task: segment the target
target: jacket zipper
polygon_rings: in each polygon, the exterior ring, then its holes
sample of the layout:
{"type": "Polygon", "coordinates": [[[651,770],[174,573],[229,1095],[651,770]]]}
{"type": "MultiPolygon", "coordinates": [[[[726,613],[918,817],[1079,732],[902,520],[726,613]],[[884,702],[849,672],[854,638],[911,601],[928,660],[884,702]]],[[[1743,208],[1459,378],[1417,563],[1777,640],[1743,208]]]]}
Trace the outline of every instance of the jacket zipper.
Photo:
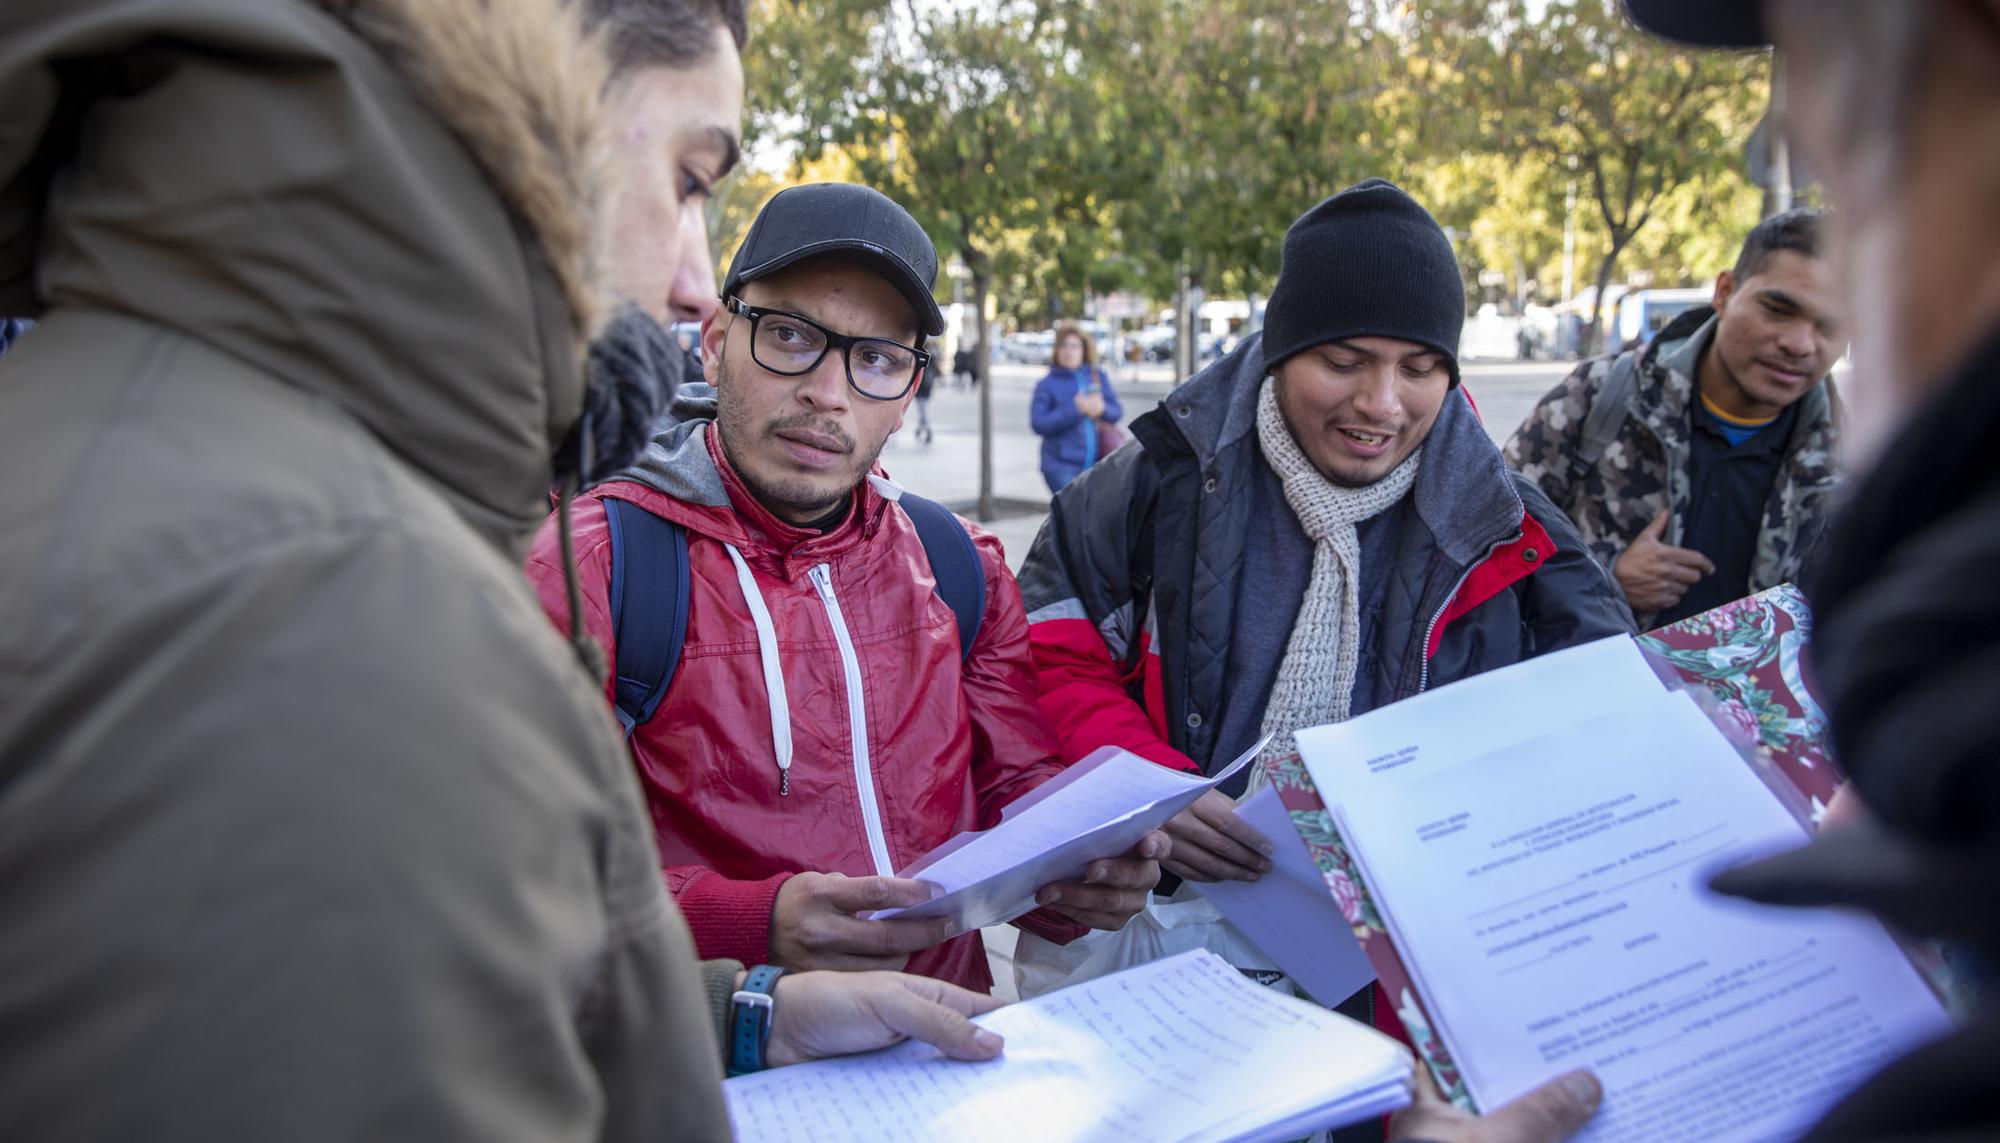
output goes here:
{"type": "Polygon", "coordinates": [[[831,581],[829,564],[819,563],[809,573],[828,614],[844,667],[856,785],[872,858],[878,875],[894,876],[894,867],[889,854],[873,777],[865,714],[865,700],[858,657],[831,581]]]}
{"type": "Polygon", "coordinates": [[[1431,639],[1444,614],[1474,570],[1490,560],[1500,547],[1519,541],[1525,533],[1516,533],[1513,537],[1494,542],[1482,558],[1467,566],[1426,626],[1420,647],[1421,663],[1419,686],[1415,693],[1420,694],[1427,690],[1431,639]]]}

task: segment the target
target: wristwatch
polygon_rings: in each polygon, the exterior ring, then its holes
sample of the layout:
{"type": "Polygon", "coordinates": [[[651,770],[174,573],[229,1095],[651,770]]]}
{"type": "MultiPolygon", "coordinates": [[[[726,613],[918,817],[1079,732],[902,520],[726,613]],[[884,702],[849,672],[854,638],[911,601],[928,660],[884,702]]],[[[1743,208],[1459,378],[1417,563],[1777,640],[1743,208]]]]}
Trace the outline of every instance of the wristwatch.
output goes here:
{"type": "Polygon", "coordinates": [[[773,990],[784,969],[770,965],[758,965],[748,971],[744,983],[732,996],[728,1076],[739,1076],[763,1070],[766,1066],[766,1050],[772,1025],[774,1004],[773,990]]]}

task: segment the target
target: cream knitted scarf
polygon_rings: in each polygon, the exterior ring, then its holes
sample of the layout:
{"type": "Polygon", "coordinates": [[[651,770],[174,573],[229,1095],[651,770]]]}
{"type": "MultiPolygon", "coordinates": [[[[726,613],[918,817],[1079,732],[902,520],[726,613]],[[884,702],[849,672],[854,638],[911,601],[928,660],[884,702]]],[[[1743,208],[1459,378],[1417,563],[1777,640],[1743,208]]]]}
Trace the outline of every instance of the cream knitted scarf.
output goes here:
{"type": "Polygon", "coordinates": [[[1347,720],[1359,660],[1358,586],[1360,551],[1356,525],[1393,506],[1409,492],[1418,470],[1422,449],[1418,449],[1382,479],[1366,487],[1350,488],[1330,482],[1301,451],[1283,419],[1272,379],[1265,379],[1259,398],[1255,427],[1264,457],[1281,481],[1286,499],[1315,549],[1310,578],[1263,716],[1262,730],[1273,736],[1260,756],[1259,763],[1297,753],[1293,733],[1302,728],[1347,720]]]}

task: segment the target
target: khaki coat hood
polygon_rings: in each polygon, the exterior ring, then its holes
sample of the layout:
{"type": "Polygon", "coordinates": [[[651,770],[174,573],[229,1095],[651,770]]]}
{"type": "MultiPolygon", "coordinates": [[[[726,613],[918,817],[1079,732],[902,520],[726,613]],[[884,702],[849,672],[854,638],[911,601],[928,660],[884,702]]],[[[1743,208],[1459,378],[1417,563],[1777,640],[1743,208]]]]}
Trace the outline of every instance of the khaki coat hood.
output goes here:
{"type": "Polygon", "coordinates": [[[517,550],[545,512],[551,455],[582,405],[581,349],[595,327],[600,108],[605,65],[560,0],[9,0],[0,7],[0,314],[28,317],[65,309],[108,311],[178,330],[345,411],[433,484],[489,543],[517,550]]]}

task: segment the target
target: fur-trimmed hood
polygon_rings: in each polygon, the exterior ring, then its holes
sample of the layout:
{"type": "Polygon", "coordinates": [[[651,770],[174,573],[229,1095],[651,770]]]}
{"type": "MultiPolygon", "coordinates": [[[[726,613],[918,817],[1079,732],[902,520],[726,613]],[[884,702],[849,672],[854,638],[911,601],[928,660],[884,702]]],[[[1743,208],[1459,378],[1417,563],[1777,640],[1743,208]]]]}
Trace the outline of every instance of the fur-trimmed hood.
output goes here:
{"type": "Polygon", "coordinates": [[[503,546],[518,545],[543,514],[552,448],[574,425],[582,399],[581,348],[595,327],[600,107],[605,65],[562,0],[9,0],[0,11],[0,315],[30,317],[71,308],[135,317],[198,339],[348,413],[435,485],[482,535],[503,546]]]}

